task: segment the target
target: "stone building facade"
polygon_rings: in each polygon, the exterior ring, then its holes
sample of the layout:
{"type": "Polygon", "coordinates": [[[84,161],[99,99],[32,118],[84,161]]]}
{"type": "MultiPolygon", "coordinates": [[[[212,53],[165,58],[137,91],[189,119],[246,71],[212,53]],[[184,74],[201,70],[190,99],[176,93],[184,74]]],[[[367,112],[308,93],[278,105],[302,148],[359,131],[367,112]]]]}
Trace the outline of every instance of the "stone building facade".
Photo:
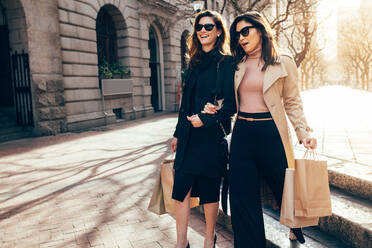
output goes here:
{"type": "Polygon", "coordinates": [[[148,116],[157,111],[177,111],[177,94],[182,64],[181,47],[191,27],[190,22],[180,18],[179,9],[172,1],[158,0],[0,0],[1,54],[2,62],[10,64],[0,71],[0,92],[7,92],[12,95],[13,100],[4,100],[0,107],[0,118],[7,121],[24,112],[30,122],[17,124],[25,126],[35,135],[45,135],[71,131],[112,123],[119,119],[133,119],[148,116]],[[131,75],[111,80],[100,80],[99,61],[101,53],[115,60],[114,62],[130,71],[131,75]],[[16,65],[14,54],[23,53],[28,57],[30,63],[16,65]],[[15,74],[22,73],[19,79],[22,87],[14,86],[15,74]],[[29,94],[30,101],[20,99],[26,94],[29,94]],[[23,86],[24,80],[29,81],[29,87],[23,86]]]}

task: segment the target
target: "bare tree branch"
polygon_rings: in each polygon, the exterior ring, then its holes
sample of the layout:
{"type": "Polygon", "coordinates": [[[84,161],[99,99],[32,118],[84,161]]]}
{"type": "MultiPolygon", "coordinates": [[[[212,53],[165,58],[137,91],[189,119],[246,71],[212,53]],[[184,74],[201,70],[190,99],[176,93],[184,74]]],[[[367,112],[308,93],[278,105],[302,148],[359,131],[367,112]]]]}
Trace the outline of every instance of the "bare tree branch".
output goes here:
{"type": "Polygon", "coordinates": [[[274,29],[279,25],[287,20],[291,13],[290,10],[292,5],[298,2],[300,0],[288,0],[284,14],[283,14],[275,19],[271,24],[270,22],[271,27],[274,29]]]}
{"type": "Polygon", "coordinates": [[[227,2],[227,0],[224,0],[223,5],[220,11],[221,16],[222,15],[225,9],[227,2]]]}

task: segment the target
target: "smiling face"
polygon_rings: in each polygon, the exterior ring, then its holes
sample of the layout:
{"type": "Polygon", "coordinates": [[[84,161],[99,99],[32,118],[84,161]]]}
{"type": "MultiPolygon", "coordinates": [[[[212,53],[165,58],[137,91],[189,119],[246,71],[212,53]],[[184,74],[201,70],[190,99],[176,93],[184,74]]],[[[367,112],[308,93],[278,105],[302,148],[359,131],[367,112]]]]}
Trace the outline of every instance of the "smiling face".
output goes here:
{"type": "Polygon", "coordinates": [[[199,32],[197,29],[197,37],[202,46],[202,49],[207,52],[213,49],[217,39],[217,37],[221,35],[221,31],[217,29],[215,25],[216,25],[212,17],[206,16],[200,19],[198,24],[204,25],[208,24],[212,24],[214,25],[212,30],[208,31],[207,31],[205,25],[199,32]]]}
{"type": "MultiPolygon", "coordinates": [[[[257,48],[261,46],[261,34],[257,28],[249,28],[249,34],[245,37],[242,33],[238,39],[239,45],[242,47],[246,54],[249,54],[257,48]]],[[[236,28],[236,32],[238,32],[242,31],[245,27],[249,26],[253,26],[253,24],[244,20],[242,20],[237,23],[236,28]]]]}

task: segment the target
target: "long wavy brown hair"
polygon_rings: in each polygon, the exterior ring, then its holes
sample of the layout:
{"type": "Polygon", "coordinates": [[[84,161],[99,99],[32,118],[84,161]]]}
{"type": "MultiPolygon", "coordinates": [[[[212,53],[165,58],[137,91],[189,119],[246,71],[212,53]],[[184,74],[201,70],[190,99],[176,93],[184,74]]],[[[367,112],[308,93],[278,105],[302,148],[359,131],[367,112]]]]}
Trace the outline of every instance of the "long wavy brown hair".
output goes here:
{"type": "Polygon", "coordinates": [[[225,55],[230,54],[229,43],[229,34],[228,34],[225,22],[223,18],[219,13],[214,11],[206,10],[198,13],[194,20],[193,26],[194,30],[192,35],[188,37],[187,42],[189,53],[188,51],[187,58],[188,58],[190,67],[197,66],[200,62],[201,57],[202,53],[202,46],[197,36],[197,32],[194,27],[199,23],[200,19],[204,17],[211,17],[216,25],[217,30],[221,30],[221,35],[217,39],[215,44],[215,48],[217,48],[220,53],[225,55]]]}
{"type": "Polygon", "coordinates": [[[236,27],[239,22],[243,20],[252,24],[261,34],[261,40],[262,50],[261,57],[265,64],[262,69],[262,71],[266,70],[267,66],[272,64],[278,63],[279,59],[279,50],[275,40],[274,35],[270,26],[268,22],[260,13],[255,11],[251,11],[243,14],[235,18],[234,22],[231,24],[230,31],[231,42],[230,43],[230,47],[232,55],[236,63],[242,62],[246,55],[247,55],[239,43],[240,34],[236,33],[236,27]]]}

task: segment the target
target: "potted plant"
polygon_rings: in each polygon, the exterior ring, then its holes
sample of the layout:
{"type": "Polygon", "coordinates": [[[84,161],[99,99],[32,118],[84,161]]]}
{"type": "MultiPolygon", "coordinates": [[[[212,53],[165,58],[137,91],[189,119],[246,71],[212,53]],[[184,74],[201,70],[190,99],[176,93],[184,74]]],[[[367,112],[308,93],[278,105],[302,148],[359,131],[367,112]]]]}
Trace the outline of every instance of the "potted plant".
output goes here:
{"type": "Polygon", "coordinates": [[[124,67],[117,63],[114,63],[110,65],[110,68],[114,78],[117,78],[119,76],[120,79],[130,76],[130,70],[124,67]]]}
{"type": "Polygon", "coordinates": [[[114,63],[110,64],[106,61],[105,60],[100,64],[98,65],[99,69],[99,75],[100,79],[109,79],[118,78],[122,79],[122,78],[130,76],[130,70],[121,65],[117,63],[114,63]]]}

